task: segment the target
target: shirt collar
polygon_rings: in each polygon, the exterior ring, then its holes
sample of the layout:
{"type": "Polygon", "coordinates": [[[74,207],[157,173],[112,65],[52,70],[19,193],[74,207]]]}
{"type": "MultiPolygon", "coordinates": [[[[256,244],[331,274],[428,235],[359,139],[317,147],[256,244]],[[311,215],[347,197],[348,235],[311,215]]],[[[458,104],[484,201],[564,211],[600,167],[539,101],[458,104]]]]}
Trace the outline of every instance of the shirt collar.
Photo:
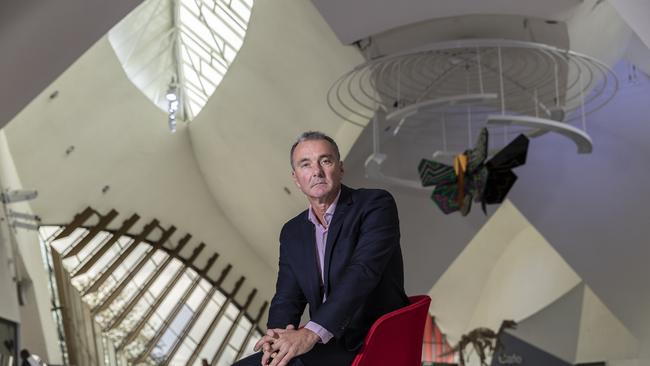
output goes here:
{"type": "MultiPolygon", "coordinates": [[[[338,193],[335,199],[325,212],[325,218],[328,228],[331,221],[337,205],[341,194],[342,188],[340,188],[338,193]]],[[[315,225],[320,225],[320,223],[312,209],[311,204],[308,210],[308,219],[315,225]]]]}

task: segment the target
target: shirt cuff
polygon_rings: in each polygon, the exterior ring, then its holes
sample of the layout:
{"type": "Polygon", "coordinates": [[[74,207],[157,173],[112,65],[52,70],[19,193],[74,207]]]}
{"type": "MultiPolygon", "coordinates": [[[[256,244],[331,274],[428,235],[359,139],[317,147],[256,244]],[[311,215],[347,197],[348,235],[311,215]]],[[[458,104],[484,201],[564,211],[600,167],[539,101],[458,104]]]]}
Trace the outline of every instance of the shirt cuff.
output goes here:
{"type": "Polygon", "coordinates": [[[315,333],[320,337],[321,341],[321,343],[326,344],[333,336],[333,334],[328,331],[328,330],[316,323],[311,321],[310,321],[303,327],[315,333]]]}

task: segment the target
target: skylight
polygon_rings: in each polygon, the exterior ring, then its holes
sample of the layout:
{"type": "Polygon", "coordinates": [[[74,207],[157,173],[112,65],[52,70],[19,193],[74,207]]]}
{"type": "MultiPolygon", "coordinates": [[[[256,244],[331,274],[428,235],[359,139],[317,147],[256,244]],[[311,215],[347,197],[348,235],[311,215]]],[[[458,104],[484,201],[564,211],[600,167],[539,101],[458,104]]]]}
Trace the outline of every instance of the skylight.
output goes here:
{"type": "Polygon", "coordinates": [[[169,114],[170,126],[177,120],[190,121],[197,116],[214,92],[234,60],[243,43],[254,0],[146,0],[122,21],[109,32],[109,40],[129,79],[158,107],[169,114]]]}

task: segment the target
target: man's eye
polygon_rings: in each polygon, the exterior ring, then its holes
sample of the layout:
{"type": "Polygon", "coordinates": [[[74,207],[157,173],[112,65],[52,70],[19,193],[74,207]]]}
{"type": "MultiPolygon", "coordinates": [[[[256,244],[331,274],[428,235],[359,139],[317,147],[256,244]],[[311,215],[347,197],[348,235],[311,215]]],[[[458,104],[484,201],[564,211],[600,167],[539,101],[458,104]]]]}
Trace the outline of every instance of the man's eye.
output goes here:
{"type": "Polygon", "coordinates": [[[332,161],[328,159],[323,159],[321,162],[321,164],[326,165],[331,165],[332,163],[332,161]]]}

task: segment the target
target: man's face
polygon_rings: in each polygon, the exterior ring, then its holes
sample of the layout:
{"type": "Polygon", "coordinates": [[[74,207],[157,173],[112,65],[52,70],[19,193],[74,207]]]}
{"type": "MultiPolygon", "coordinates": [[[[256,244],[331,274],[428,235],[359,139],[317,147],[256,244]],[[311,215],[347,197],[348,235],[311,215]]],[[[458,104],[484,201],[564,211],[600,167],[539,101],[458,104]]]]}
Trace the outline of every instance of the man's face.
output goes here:
{"type": "Polygon", "coordinates": [[[333,146],[327,140],[308,140],[299,143],[296,147],[292,156],[293,170],[292,175],[295,183],[309,199],[326,199],[338,193],[343,175],[343,166],[342,162],[338,160],[333,146]]]}

